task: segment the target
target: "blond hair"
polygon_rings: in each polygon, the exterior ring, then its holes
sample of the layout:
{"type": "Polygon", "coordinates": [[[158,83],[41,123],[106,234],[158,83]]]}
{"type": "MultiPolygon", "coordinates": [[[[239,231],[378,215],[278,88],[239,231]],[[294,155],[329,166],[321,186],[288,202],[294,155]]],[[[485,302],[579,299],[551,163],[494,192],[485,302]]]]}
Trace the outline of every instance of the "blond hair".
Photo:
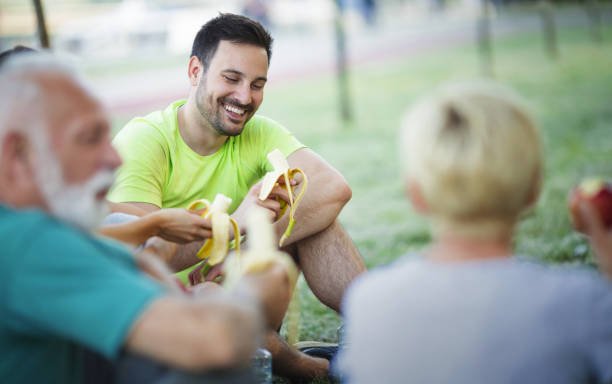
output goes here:
{"type": "Polygon", "coordinates": [[[400,142],[405,179],[418,185],[433,221],[435,230],[478,236],[494,235],[511,228],[521,211],[535,199],[542,167],[542,160],[539,134],[536,126],[520,99],[507,89],[488,83],[474,84],[458,84],[444,88],[417,103],[408,113],[403,121],[400,142]]]}

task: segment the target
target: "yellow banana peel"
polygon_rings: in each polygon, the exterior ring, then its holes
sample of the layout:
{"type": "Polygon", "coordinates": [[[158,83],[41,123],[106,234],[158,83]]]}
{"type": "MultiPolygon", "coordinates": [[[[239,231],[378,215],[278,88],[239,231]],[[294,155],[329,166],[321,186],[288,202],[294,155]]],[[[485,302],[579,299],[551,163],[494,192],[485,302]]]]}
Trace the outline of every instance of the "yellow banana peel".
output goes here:
{"type": "Polygon", "coordinates": [[[289,207],[289,223],[279,242],[280,248],[290,235],[295,224],[294,214],[306,191],[308,181],[305,173],[299,168],[290,169],[286,159],[280,150],[276,149],[267,155],[268,159],[272,165],[274,169],[266,174],[262,181],[262,185],[259,196],[260,201],[268,198],[272,190],[276,186],[280,186],[279,180],[282,176],[284,180],[284,187],[287,191],[289,196],[289,205],[284,200],[278,199],[281,205],[281,209],[279,215],[279,219],[284,215],[289,207]],[[297,173],[301,174],[303,180],[302,185],[297,195],[295,195],[293,186],[291,185],[290,181],[297,173]]]}
{"type": "Polygon", "coordinates": [[[208,257],[207,264],[211,266],[217,265],[223,261],[228,253],[229,245],[229,226],[232,225],[234,232],[235,246],[236,252],[240,252],[240,231],[236,222],[227,213],[228,208],[231,203],[232,199],[222,194],[217,194],[212,204],[208,200],[204,199],[198,200],[191,203],[188,208],[189,210],[204,209],[200,216],[211,219],[212,229],[212,238],[206,240],[201,248],[197,253],[198,258],[204,259],[208,257]]]}

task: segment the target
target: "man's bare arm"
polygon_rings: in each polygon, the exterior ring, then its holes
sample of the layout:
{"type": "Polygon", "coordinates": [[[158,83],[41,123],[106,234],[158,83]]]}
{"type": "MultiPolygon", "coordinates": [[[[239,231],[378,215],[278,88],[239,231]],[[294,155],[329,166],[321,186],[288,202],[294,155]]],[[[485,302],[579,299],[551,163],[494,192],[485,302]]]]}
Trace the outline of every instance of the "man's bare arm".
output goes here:
{"type": "Polygon", "coordinates": [[[260,316],[255,306],[225,298],[221,294],[219,298],[209,297],[199,300],[174,295],[161,298],[153,302],[132,327],[127,338],[125,345],[128,350],[182,369],[193,371],[244,365],[248,363],[249,357],[254,351],[262,331],[262,324],[260,316]]]}
{"type": "MultiPolygon", "coordinates": [[[[308,148],[303,148],[290,155],[287,159],[291,168],[300,168],[306,175],[308,179],[308,187],[295,216],[296,223],[291,235],[285,243],[287,245],[319,232],[328,227],[337,217],[344,206],[350,199],[352,195],[351,189],[343,176],[320,156],[308,148]]],[[[288,224],[289,215],[285,214],[275,225],[276,236],[280,239],[288,224]]]]}
{"type": "MultiPolygon", "coordinates": [[[[183,369],[192,370],[200,370],[238,366],[248,363],[251,355],[259,343],[265,325],[269,330],[279,327],[291,296],[288,272],[282,264],[275,264],[258,273],[243,277],[237,286],[229,294],[226,290],[200,291],[200,297],[176,295],[171,295],[155,300],[132,327],[125,343],[126,348],[134,352],[183,369]]],[[[160,274],[165,275],[162,266],[160,274]]],[[[157,280],[165,281],[163,276],[157,280]]]]}

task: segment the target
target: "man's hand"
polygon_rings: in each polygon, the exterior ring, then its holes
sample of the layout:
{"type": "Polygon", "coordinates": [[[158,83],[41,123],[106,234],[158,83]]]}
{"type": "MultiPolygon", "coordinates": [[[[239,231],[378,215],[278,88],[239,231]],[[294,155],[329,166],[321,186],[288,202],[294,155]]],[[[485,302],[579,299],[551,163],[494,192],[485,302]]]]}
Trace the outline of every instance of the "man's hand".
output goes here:
{"type": "Polygon", "coordinates": [[[219,263],[211,268],[206,272],[206,276],[203,276],[203,269],[207,264],[207,260],[203,260],[203,261],[199,263],[197,267],[190,271],[188,275],[188,279],[191,286],[196,286],[204,281],[209,282],[213,282],[221,284],[223,281],[224,276],[222,272],[223,272],[223,263],[219,263]]]}
{"type": "Polygon", "coordinates": [[[268,328],[274,330],[280,327],[288,306],[290,300],[293,287],[290,286],[289,276],[284,266],[279,263],[274,263],[264,270],[260,272],[244,276],[240,282],[236,287],[236,294],[255,298],[260,303],[268,328]]]}
{"type": "MultiPolygon", "coordinates": [[[[289,203],[289,196],[285,188],[280,186],[275,186],[272,190],[267,199],[263,201],[259,199],[259,195],[261,188],[261,181],[251,187],[249,191],[239,206],[231,216],[238,224],[242,233],[245,234],[245,220],[248,215],[250,210],[255,206],[264,207],[271,221],[274,222],[278,220],[281,206],[279,199],[289,203]]],[[[296,185],[297,182],[292,181],[292,185],[296,185]]],[[[284,180],[280,182],[284,184],[284,180]]]]}
{"type": "Polygon", "coordinates": [[[586,201],[582,201],[578,207],[579,217],[581,221],[584,232],[589,238],[592,248],[594,251],[600,270],[612,280],[612,229],[606,229],[600,216],[592,205],[586,201]]]}
{"type": "Polygon", "coordinates": [[[167,264],[175,255],[178,249],[178,245],[176,243],[165,240],[159,237],[151,237],[145,243],[142,252],[148,252],[156,256],[167,264]]]}
{"type": "Polygon", "coordinates": [[[173,208],[169,208],[156,211],[149,214],[155,218],[158,225],[158,231],[157,236],[162,237],[163,239],[177,243],[185,243],[202,240],[212,237],[211,221],[200,216],[201,211],[190,211],[185,209],[173,208]]]}

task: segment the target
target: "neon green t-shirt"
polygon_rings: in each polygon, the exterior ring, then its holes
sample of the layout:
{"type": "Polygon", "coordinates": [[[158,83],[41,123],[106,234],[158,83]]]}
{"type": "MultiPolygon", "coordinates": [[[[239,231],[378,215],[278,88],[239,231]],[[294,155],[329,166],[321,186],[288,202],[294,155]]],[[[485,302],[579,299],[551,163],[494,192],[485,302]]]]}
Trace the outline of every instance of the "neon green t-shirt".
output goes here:
{"type": "Polygon", "coordinates": [[[292,134],[279,124],[267,118],[257,115],[250,119],[240,135],[229,138],[217,152],[208,156],[202,156],[193,151],[183,140],[178,129],[177,109],[186,102],[182,100],[170,104],[166,109],[133,119],[117,134],[113,142],[123,161],[123,165],[118,169],[116,181],[108,196],[111,202],[141,202],[150,203],[163,208],[180,207],[185,208],[193,201],[204,198],[212,201],[217,193],[221,193],[233,199],[229,209],[232,213],[244,198],[251,186],[261,179],[266,172],[272,169],[266,157],[268,153],[277,148],[286,156],[304,147],[292,134]]]}

